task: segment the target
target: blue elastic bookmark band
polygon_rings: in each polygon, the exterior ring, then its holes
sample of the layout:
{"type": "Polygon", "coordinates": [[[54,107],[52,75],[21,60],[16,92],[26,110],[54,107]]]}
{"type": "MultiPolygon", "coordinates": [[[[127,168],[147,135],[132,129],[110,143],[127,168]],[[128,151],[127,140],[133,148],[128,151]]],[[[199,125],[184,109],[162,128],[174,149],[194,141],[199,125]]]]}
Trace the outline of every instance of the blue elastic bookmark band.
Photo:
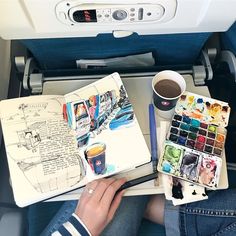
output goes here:
{"type": "Polygon", "coordinates": [[[151,159],[153,163],[153,164],[157,164],[158,157],[157,152],[157,139],[156,128],[156,124],[154,108],[153,104],[149,104],[149,123],[150,133],[151,149],[151,159]]]}

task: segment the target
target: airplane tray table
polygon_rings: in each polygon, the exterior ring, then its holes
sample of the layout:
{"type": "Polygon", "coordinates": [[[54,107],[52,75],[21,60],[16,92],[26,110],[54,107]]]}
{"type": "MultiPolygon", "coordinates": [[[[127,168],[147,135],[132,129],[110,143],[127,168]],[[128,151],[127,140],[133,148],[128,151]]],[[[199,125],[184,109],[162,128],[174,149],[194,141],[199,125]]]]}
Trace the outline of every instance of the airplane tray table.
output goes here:
{"type": "MultiPolygon", "coordinates": [[[[127,91],[130,101],[133,105],[135,114],[139,122],[141,129],[146,141],[149,148],[150,148],[150,139],[148,109],[149,104],[152,102],[152,88],[151,84],[153,76],[136,76],[132,77],[120,76],[123,82],[127,91]]],[[[43,94],[52,94],[63,95],[74,90],[82,87],[86,85],[95,81],[97,79],[82,79],[76,80],[77,79],[73,80],[48,81],[44,83],[43,94]]],[[[125,195],[157,194],[164,192],[162,185],[154,186],[154,181],[149,181],[149,182],[129,188],[125,195]]],[[[204,96],[210,97],[209,89],[205,86],[198,86],[198,87],[194,85],[192,76],[189,74],[184,75],[186,83],[186,90],[204,96]]],[[[129,179],[135,178],[152,172],[152,168],[151,164],[149,165],[145,165],[129,172],[126,172],[124,175],[129,179]]],[[[220,181],[219,188],[222,189],[228,188],[228,181],[226,163],[225,156],[224,152],[223,159],[223,163],[220,181]]],[[[51,201],[75,199],[78,198],[82,190],[83,189],[81,189],[68,193],[49,200],[51,201]]],[[[156,113],[157,130],[161,128],[161,121],[169,121],[159,117],[156,113]]]]}

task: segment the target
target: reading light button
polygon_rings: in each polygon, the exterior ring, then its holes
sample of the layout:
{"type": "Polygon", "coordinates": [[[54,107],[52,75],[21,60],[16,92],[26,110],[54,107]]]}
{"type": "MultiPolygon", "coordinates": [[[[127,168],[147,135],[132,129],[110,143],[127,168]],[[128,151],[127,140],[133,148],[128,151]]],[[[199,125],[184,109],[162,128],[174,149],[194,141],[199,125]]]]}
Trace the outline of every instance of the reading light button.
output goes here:
{"type": "Polygon", "coordinates": [[[143,8],[139,8],[138,15],[138,20],[143,20],[143,13],[144,9],[143,8]]]}
{"type": "Polygon", "coordinates": [[[124,10],[118,10],[114,11],[112,15],[115,20],[120,20],[118,21],[123,20],[126,18],[127,18],[127,12],[124,10]]]}

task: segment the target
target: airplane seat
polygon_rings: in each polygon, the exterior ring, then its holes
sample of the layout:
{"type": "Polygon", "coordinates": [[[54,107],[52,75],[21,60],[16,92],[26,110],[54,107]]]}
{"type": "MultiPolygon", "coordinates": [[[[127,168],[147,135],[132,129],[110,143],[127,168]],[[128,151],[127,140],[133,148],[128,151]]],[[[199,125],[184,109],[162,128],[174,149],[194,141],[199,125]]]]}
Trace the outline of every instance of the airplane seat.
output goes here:
{"type": "MultiPolygon", "coordinates": [[[[125,72],[154,72],[166,69],[178,70],[185,74],[198,72],[203,78],[202,73],[207,75],[207,64],[202,64],[202,52],[211,36],[216,34],[211,32],[222,32],[228,29],[229,25],[236,19],[234,9],[236,5],[233,1],[203,1],[188,1],[182,0],[162,1],[149,1],[164,5],[165,17],[159,21],[149,24],[134,24],[123,25],[119,22],[102,27],[88,23],[87,25],[75,25],[64,21],[65,17],[70,20],[68,7],[77,7],[81,4],[93,3],[96,8],[97,4],[129,4],[140,1],[102,1],[50,0],[43,4],[36,0],[13,0],[11,1],[0,1],[0,37],[12,42],[12,46],[15,41],[23,43],[27,49],[27,57],[33,57],[37,63],[38,68],[42,73],[46,82],[47,75],[52,76],[50,80],[58,75],[85,75],[106,74],[112,71],[125,72]],[[100,59],[120,57],[147,53],[154,58],[154,66],[141,67],[140,63],[132,68],[122,67],[117,65],[109,70],[105,68],[79,68],[78,59],[100,59]],[[123,38],[116,38],[107,32],[123,31],[128,32],[139,32],[123,38]],[[227,15],[219,17],[220,9],[226,9],[227,15]],[[62,2],[66,2],[65,15],[61,10],[62,2]],[[192,66],[201,63],[201,68],[192,66]],[[106,32],[105,34],[99,34],[95,37],[91,37],[101,32],[106,32]],[[76,37],[76,34],[83,36],[92,36],[90,37],[76,37]],[[146,35],[154,32],[157,35],[146,35]]],[[[25,236],[39,236],[50,220],[64,202],[42,202],[31,205],[22,209],[16,206],[14,200],[10,199],[16,210],[27,211],[27,220],[24,214],[9,214],[0,216],[0,235],[25,236]],[[24,225],[22,219],[27,223],[27,232],[22,232],[24,225]],[[11,232],[15,228],[17,232],[11,232]]],[[[21,95],[29,95],[31,87],[29,81],[22,80],[24,70],[27,64],[23,58],[22,54],[12,53],[12,62],[19,55],[18,67],[13,64],[8,98],[21,95]],[[30,90],[20,89],[26,85],[30,90]]],[[[143,220],[140,229],[139,236],[165,235],[164,228],[147,220],[143,220]]],[[[220,87],[212,88],[212,95],[221,96],[220,87]]],[[[218,69],[218,65],[213,69],[220,74],[223,70],[218,69]]],[[[25,69],[27,79],[29,74],[25,69]]],[[[230,143],[231,138],[227,141],[230,143]]]]}
{"type": "Polygon", "coordinates": [[[229,30],[221,34],[221,40],[222,48],[225,50],[230,50],[235,56],[236,54],[236,21],[229,29],[229,30]]]}
{"type": "Polygon", "coordinates": [[[231,107],[231,113],[230,120],[227,137],[226,148],[228,152],[227,161],[228,159],[228,172],[230,184],[231,186],[236,187],[235,180],[234,182],[235,177],[236,163],[236,148],[235,150],[236,142],[236,21],[229,29],[229,30],[221,34],[221,45],[223,50],[225,50],[221,58],[220,58],[222,62],[220,67],[218,69],[221,79],[224,78],[224,86],[227,86],[226,89],[231,107]]]}
{"type": "Polygon", "coordinates": [[[236,21],[228,30],[219,34],[219,46],[220,48],[218,58],[213,68],[214,72],[214,77],[212,81],[208,85],[212,97],[228,102],[231,108],[231,112],[229,122],[227,129],[227,138],[225,147],[226,151],[227,161],[229,173],[229,183],[231,187],[235,186],[233,179],[234,175],[233,171],[236,170],[236,151],[235,147],[236,143],[236,56],[236,21]]]}
{"type": "MultiPolygon", "coordinates": [[[[155,65],[160,66],[164,69],[167,68],[191,68],[197,61],[201,51],[212,33],[182,33],[184,34],[152,35],[140,36],[136,34],[123,38],[115,38],[110,34],[99,35],[94,38],[70,38],[48,39],[39,39],[23,40],[21,41],[27,48],[38,63],[41,70],[50,70],[54,71],[61,70],[76,69],[76,60],[83,59],[96,59],[118,57],[151,52],[155,60],[155,65]]],[[[39,203],[29,206],[28,216],[29,228],[29,236],[38,236],[46,226],[50,220],[63,203],[61,202],[47,203],[39,203]]],[[[164,227],[153,223],[147,220],[143,220],[140,229],[139,235],[151,236],[152,235],[165,235],[164,227]]]]}
{"type": "MultiPolygon", "coordinates": [[[[40,39],[20,40],[29,51],[30,56],[34,57],[38,63],[41,70],[56,71],[61,70],[76,69],[76,60],[83,59],[97,59],[126,56],[151,52],[155,60],[155,65],[164,69],[167,68],[177,69],[182,68],[190,68],[193,64],[197,63],[200,53],[213,33],[185,33],[183,34],[161,35],[153,35],[141,36],[134,34],[125,38],[114,38],[111,34],[100,35],[94,38],[90,37],[86,38],[70,38],[48,39],[40,39]]],[[[46,202],[34,204],[28,207],[28,236],[38,236],[46,226],[50,220],[61,206],[64,202],[46,202]]],[[[140,227],[139,236],[143,235],[147,236],[156,235],[165,235],[164,227],[153,223],[147,220],[143,220],[140,227]]],[[[219,90],[215,90],[215,97],[219,96],[219,90]]],[[[214,96],[214,88],[212,93],[214,96]]],[[[214,69],[218,72],[217,68],[214,69]]],[[[22,236],[23,234],[18,235],[22,236]]]]}
{"type": "MultiPolygon", "coordinates": [[[[78,38],[42,39],[20,40],[29,51],[29,55],[34,57],[42,70],[49,70],[54,71],[72,69],[76,69],[76,60],[83,59],[96,59],[116,57],[151,52],[155,60],[155,65],[160,66],[164,69],[166,68],[189,68],[198,61],[198,57],[208,40],[212,35],[212,33],[186,33],[182,34],[139,36],[135,34],[125,38],[115,38],[110,34],[100,35],[95,38],[78,38]]],[[[28,207],[28,236],[38,236],[46,226],[50,220],[61,206],[64,202],[46,202],[34,204],[28,207]]],[[[147,220],[143,220],[140,227],[139,236],[143,235],[147,236],[156,235],[165,235],[164,227],[153,223],[147,220]]],[[[215,93],[216,97],[219,96],[219,88],[215,93]]],[[[18,234],[21,236],[25,234],[18,234]]],[[[218,72],[217,68],[214,69],[218,72]]],[[[214,95],[214,90],[212,94],[214,95]]]]}

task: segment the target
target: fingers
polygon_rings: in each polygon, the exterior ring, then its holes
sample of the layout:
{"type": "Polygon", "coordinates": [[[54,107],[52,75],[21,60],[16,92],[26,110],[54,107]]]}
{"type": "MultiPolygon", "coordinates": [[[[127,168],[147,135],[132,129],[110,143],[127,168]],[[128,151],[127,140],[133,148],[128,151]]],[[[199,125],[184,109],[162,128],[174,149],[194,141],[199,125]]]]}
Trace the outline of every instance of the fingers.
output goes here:
{"type": "Polygon", "coordinates": [[[100,183],[96,180],[94,181],[93,181],[87,184],[82,193],[80,199],[81,204],[85,204],[93,195],[97,187],[97,185],[100,183]]]}
{"type": "Polygon", "coordinates": [[[127,180],[123,179],[125,178],[117,180],[113,178],[108,178],[106,179],[101,179],[93,181],[86,185],[86,186],[81,196],[80,200],[81,204],[84,203],[86,203],[88,201],[93,201],[99,203],[104,197],[106,202],[108,200],[107,204],[111,204],[112,201],[116,193],[116,192],[123,183],[127,180]]]}
{"type": "Polygon", "coordinates": [[[116,179],[112,178],[107,178],[109,179],[105,179],[99,180],[99,182],[96,187],[96,191],[94,193],[92,197],[98,202],[100,202],[100,201],[102,198],[107,189],[112,183],[116,181],[116,179]]]}
{"type": "Polygon", "coordinates": [[[110,222],[112,219],[116,211],[119,206],[122,199],[122,197],[125,191],[122,191],[117,194],[116,195],[113,200],[109,210],[107,218],[107,222],[110,222]]]}
{"type": "Polygon", "coordinates": [[[92,234],[92,235],[103,230],[106,225],[110,222],[116,211],[119,205],[124,191],[117,193],[118,188],[127,181],[124,179],[119,179],[117,180],[113,178],[109,178],[107,179],[102,179],[93,181],[86,186],[84,191],[81,196],[79,203],[76,208],[75,212],[85,224],[92,234]]]}
{"type": "Polygon", "coordinates": [[[126,179],[123,178],[121,179],[116,180],[109,185],[104,193],[104,194],[100,201],[102,205],[106,206],[108,207],[107,211],[109,209],[112,202],[117,191],[121,186],[122,185],[126,182],[126,179]]]}

